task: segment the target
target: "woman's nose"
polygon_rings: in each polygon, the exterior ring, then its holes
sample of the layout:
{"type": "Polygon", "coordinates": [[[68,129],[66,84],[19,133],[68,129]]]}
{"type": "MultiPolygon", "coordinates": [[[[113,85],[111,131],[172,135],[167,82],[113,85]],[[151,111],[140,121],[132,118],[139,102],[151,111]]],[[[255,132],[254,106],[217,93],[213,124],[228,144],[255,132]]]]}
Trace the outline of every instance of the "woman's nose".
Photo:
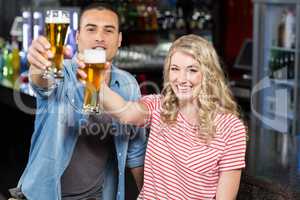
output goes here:
{"type": "Polygon", "coordinates": [[[187,75],[184,70],[180,72],[178,78],[179,81],[182,82],[186,82],[187,80],[187,75]]]}

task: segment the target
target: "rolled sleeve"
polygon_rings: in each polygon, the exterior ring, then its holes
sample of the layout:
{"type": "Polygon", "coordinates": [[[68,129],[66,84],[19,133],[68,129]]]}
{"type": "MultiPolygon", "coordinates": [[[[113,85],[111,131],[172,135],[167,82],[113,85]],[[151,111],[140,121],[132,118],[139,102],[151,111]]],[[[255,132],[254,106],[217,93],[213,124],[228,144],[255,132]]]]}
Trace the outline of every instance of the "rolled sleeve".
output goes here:
{"type": "Polygon", "coordinates": [[[30,85],[33,90],[36,97],[39,98],[46,98],[50,96],[54,91],[55,90],[55,86],[53,85],[52,87],[48,88],[42,88],[38,86],[35,84],[30,80],[29,83],[30,81],[30,85]]]}
{"type": "Polygon", "coordinates": [[[126,166],[130,168],[134,168],[139,167],[144,165],[144,159],[146,150],[147,142],[147,130],[144,128],[132,127],[130,138],[127,155],[126,166]]]}

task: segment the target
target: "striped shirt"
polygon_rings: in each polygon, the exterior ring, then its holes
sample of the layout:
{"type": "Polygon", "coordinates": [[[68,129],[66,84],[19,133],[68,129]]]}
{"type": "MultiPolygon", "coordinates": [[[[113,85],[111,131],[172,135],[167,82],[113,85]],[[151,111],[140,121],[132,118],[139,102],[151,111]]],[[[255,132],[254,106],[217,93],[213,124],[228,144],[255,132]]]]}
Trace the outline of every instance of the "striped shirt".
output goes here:
{"type": "Polygon", "coordinates": [[[246,134],[244,125],[236,116],[228,114],[218,114],[215,120],[216,130],[216,134],[214,138],[209,144],[205,144],[197,138],[197,127],[189,123],[179,111],[177,118],[177,123],[169,126],[163,124],[160,117],[161,109],[161,95],[149,95],[142,98],[140,101],[146,105],[150,113],[147,122],[150,126],[150,134],[147,147],[144,170],[144,184],[138,199],[167,199],[186,200],[199,199],[203,200],[215,198],[220,172],[231,170],[245,168],[246,134]]]}

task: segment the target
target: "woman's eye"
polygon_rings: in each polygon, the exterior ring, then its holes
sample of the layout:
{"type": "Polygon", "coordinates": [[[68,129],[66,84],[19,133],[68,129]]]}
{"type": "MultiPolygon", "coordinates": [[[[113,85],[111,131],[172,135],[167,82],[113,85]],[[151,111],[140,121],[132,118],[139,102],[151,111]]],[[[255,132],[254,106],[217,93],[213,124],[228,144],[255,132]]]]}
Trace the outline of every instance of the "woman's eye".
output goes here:
{"type": "Polygon", "coordinates": [[[196,69],[190,69],[189,71],[195,73],[199,71],[196,69]]]}

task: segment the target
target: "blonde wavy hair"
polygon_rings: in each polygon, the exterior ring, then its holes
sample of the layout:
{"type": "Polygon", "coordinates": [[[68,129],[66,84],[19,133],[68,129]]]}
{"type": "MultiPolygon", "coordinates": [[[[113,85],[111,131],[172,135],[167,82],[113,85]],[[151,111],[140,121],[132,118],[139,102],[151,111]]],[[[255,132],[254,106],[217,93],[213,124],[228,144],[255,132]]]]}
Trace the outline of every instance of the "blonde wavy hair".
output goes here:
{"type": "Polygon", "coordinates": [[[228,86],[216,52],[213,46],[208,41],[197,35],[190,34],[181,37],[174,42],[171,47],[166,58],[164,66],[164,84],[162,92],[162,111],[161,116],[164,123],[169,124],[176,122],[179,106],[178,100],[170,85],[169,80],[170,64],[171,58],[174,53],[179,51],[192,56],[198,63],[199,69],[202,74],[202,78],[201,83],[194,93],[193,95],[197,100],[197,104],[199,108],[198,116],[199,126],[199,138],[203,139],[207,142],[211,140],[214,137],[216,130],[214,123],[215,115],[222,113],[235,115],[239,117],[239,114],[236,103],[233,98],[233,96],[228,86]]]}

